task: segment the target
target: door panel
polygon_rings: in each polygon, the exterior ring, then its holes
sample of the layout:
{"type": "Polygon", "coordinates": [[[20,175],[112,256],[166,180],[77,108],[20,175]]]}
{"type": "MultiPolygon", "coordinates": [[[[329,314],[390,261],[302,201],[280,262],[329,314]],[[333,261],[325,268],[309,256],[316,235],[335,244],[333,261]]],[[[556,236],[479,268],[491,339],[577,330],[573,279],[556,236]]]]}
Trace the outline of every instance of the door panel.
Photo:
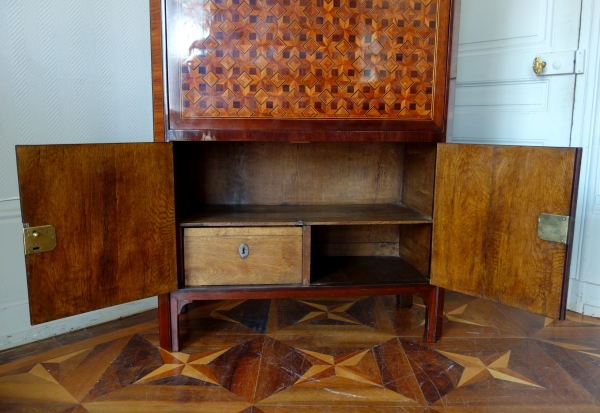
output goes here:
{"type": "Polygon", "coordinates": [[[578,46],[581,0],[462,0],[459,43],[456,95],[452,141],[458,143],[483,143],[544,146],[569,146],[572,119],[575,79],[575,73],[549,76],[536,76],[532,69],[533,60],[539,54],[548,62],[545,72],[550,73],[558,65],[563,69],[572,64],[574,53],[578,46]],[[549,53],[570,51],[571,61],[558,59],[549,53]]]}
{"type": "Polygon", "coordinates": [[[35,324],[177,290],[173,167],[172,144],[148,143],[129,144],[17,146],[17,158],[22,217],[25,226],[53,225],[56,229],[57,247],[52,251],[26,255],[26,267],[28,282],[31,322],[35,324]]]}
{"type": "Polygon", "coordinates": [[[431,278],[432,284],[445,288],[484,298],[553,318],[559,318],[564,304],[562,297],[568,245],[541,240],[537,234],[538,217],[543,213],[574,216],[575,211],[573,203],[579,159],[579,150],[575,148],[558,148],[440,144],[437,155],[431,278]]]}

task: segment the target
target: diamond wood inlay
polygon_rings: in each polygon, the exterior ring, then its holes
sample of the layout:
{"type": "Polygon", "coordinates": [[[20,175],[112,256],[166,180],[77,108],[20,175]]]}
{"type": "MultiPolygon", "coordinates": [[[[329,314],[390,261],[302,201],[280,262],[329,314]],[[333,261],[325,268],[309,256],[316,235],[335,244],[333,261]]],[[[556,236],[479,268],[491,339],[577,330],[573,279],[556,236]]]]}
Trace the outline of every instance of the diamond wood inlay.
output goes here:
{"type": "Polygon", "coordinates": [[[429,120],[433,118],[439,11],[442,0],[373,1],[337,0],[328,3],[321,0],[218,0],[206,1],[174,0],[176,7],[168,6],[166,20],[172,24],[169,50],[189,50],[188,54],[171,52],[169,59],[176,55],[175,64],[179,69],[177,76],[170,76],[169,81],[181,108],[177,112],[181,119],[224,118],[325,118],[374,119],[383,118],[429,120]]]}

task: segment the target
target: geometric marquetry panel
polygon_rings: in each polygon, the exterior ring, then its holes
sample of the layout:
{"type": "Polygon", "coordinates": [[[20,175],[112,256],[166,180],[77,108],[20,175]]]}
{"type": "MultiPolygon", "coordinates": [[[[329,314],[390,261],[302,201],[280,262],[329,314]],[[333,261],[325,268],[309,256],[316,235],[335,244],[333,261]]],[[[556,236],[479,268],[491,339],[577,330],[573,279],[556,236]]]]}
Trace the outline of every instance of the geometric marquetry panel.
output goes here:
{"type": "Polygon", "coordinates": [[[178,0],[170,2],[167,12],[168,53],[172,107],[177,107],[180,119],[265,118],[322,119],[371,119],[430,120],[434,118],[434,88],[435,84],[440,0],[218,0],[178,0]]]}

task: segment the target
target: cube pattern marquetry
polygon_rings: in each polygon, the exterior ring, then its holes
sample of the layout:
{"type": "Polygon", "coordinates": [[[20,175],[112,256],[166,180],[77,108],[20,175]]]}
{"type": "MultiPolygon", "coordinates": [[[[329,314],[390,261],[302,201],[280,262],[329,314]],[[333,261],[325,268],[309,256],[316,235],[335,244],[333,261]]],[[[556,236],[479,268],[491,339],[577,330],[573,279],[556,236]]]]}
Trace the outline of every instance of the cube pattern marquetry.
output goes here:
{"type": "Polygon", "coordinates": [[[194,118],[403,119],[429,120],[433,118],[433,109],[439,0],[333,0],[328,2],[323,0],[177,0],[173,30],[183,30],[185,35],[172,37],[171,44],[186,51],[177,57],[178,76],[177,83],[181,118],[194,118]]]}

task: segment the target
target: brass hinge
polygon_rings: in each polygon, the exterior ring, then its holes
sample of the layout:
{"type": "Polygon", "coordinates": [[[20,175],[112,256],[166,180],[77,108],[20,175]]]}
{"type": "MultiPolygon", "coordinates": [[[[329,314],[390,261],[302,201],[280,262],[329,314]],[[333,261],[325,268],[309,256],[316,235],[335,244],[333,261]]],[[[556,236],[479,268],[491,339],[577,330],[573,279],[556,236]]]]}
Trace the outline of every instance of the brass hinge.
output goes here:
{"type": "Polygon", "coordinates": [[[538,217],[538,237],[543,240],[567,244],[568,240],[569,222],[569,216],[556,215],[543,213],[538,217]]]}
{"type": "Polygon", "coordinates": [[[25,253],[26,255],[50,251],[54,250],[57,244],[56,239],[56,231],[54,227],[49,225],[44,226],[23,228],[23,238],[25,253]]]}

